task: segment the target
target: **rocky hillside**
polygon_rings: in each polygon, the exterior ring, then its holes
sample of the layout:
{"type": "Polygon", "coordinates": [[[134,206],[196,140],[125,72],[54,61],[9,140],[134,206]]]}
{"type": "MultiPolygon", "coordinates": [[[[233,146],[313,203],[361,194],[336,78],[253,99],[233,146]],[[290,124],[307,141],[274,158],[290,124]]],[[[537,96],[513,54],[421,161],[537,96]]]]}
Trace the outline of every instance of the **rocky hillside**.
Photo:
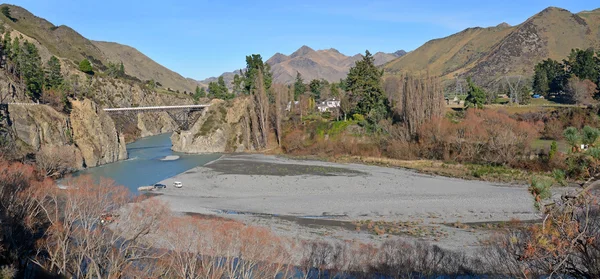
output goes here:
{"type": "Polygon", "coordinates": [[[109,61],[122,61],[124,65],[126,74],[139,78],[141,80],[153,80],[160,82],[164,88],[169,88],[182,91],[193,92],[198,85],[203,86],[207,86],[192,79],[186,78],[178,74],[159,64],[136,49],[132,47],[111,42],[92,41],[93,44],[99,48],[109,61]]]}
{"type": "Polygon", "coordinates": [[[179,130],[174,133],[171,138],[173,144],[172,149],[177,152],[196,153],[235,152],[242,152],[254,149],[251,138],[252,134],[250,127],[251,122],[249,113],[252,103],[249,98],[237,98],[233,100],[225,101],[216,99],[211,102],[211,106],[204,110],[196,123],[188,130],[179,130]]]}
{"type": "MultiPolygon", "coordinates": [[[[303,46],[290,55],[277,53],[266,61],[271,66],[274,82],[285,84],[291,84],[295,79],[298,72],[302,75],[304,80],[308,82],[313,79],[324,79],[330,82],[336,82],[346,77],[349,70],[354,64],[358,60],[362,58],[362,54],[357,54],[353,56],[347,56],[332,48],[324,50],[314,50],[307,46],[303,46]]],[[[401,50],[393,53],[389,53],[377,52],[374,56],[377,65],[382,65],[405,54],[405,51],[401,50]]],[[[236,71],[222,74],[226,83],[230,84],[236,71]]],[[[213,77],[200,82],[206,84],[217,79],[213,77]]]]}
{"type": "Polygon", "coordinates": [[[444,38],[432,40],[415,50],[401,57],[390,62],[384,66],[387,73],[395,74],[401,72],[428,73],[443,76],[447,81],[457,76],[463,77],[471,76],[480,84],[490,84],[508,75],[517,75],[532,76],[534,65],[547,58],[562,60],[567,56],[573,48],[600,48],[600,9],[592,11],[575,14],[563,9],[550,7],[533,16],[521,24],[512,27],[505,23],[495,27],[483,28],[470,28],[453,35],[444,38]]]}
{"type": "Polygon", "coordinates": [[[110,62],[115,63],[124,62],[126,74],[144,81],[152,79],[162,84],[164,88],[189,92],[194,90],[196,86],[196,81],[184,77],[162,66],[143,54],[131,47],[113,43],[91,41],[69,27],[63,25],[57,26],[42,18],[38,17],[18,6],[3,4],[0,7],[9,6],[13,21],[0,14],[0,20],[7,27],[27,37],[39,42],[38,46],[42,60],[47,61],[53,55],[75,64],[85,58],[89,59],[96,68],[103,70],[110,62]]]}
{"type": "Polygon", "coordinates": [[[100,109],[90,100],[84,101],[73,101],[73,110],[70,116],[58,112],[47,105],[9,105],[7,118],[10,123],[9,128],[16,144],[17,152],[23,154],[34,154],[43,148],[55,146],[75,150],[74,159],[71,167],[77,169],[92,167],[125,159],[127,155],[124,136],[118,132],[112,119],[100,109]]]}

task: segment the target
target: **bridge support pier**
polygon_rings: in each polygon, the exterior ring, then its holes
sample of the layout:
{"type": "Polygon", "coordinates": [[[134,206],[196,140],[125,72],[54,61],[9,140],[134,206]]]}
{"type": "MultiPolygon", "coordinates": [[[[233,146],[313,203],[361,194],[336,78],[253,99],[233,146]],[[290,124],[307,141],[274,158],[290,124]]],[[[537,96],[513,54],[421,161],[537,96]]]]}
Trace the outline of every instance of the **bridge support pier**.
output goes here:
{"type": "Polygon", "coordinates": [[[167,112],[172,119],[178,124],[180,129],[183,130],[187,130],[196,122],[199,117],[199,113],[194,114],[194,110],[188,109],[187,110],[167,111],[167,112]]]}

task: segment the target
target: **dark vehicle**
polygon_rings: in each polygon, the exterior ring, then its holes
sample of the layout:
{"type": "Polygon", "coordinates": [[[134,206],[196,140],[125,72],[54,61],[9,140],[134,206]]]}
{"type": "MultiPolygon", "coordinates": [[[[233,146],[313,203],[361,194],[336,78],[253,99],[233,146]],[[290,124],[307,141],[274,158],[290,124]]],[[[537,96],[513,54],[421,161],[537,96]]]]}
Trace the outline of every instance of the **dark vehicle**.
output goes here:
{"type": "Polygon", "coordinates": [[[166,188],[166,185],[164,184],[160,184],[158,183],[153,185],[155,189],[161,189],[166,188]]]}

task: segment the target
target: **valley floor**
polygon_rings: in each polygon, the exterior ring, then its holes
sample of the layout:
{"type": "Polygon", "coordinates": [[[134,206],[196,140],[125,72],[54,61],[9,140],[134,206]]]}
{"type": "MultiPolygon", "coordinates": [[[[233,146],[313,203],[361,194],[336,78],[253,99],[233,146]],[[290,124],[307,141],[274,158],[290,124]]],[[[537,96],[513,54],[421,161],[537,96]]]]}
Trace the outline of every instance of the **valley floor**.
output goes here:
{"type": "Polygon", "coordinates": [[[379,241],[392,237],[407,237],[421,239],[435,243],[443,247],[460,249],[478,247],[478,240],[490,234],[488,229],[474,229],[482,224],[497,224],[515,219],[535,221],[538,217],[526,185],[496,184],[420,174],[410,170],[355,164],[341,164],[317,161],[297,160],[265,155],[247,155],[227,155],[203,167],[198,167],[161,182],[168,185],[157,198],[168,203],[174,211],[190,214],[200,214],[235,219],[251,224],[269,227],[281,235],[307,239],[334,239],[370,241],[379,241]],[[183,182],[183,188],[172,187],[174,181],[183,182]]]}

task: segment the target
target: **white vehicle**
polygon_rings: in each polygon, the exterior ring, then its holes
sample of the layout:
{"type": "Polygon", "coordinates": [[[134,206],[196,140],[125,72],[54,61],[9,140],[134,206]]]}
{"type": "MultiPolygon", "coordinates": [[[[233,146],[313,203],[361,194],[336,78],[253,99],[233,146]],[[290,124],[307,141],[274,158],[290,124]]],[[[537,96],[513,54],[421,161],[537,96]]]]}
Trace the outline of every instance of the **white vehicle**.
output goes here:
{"type": "Polygon", "coordinates": [[[183,184],[182,186],[182,182],[177,181],[176,180],[173,184],[174,187],[178,188],[182,188],[183,184]]]}

